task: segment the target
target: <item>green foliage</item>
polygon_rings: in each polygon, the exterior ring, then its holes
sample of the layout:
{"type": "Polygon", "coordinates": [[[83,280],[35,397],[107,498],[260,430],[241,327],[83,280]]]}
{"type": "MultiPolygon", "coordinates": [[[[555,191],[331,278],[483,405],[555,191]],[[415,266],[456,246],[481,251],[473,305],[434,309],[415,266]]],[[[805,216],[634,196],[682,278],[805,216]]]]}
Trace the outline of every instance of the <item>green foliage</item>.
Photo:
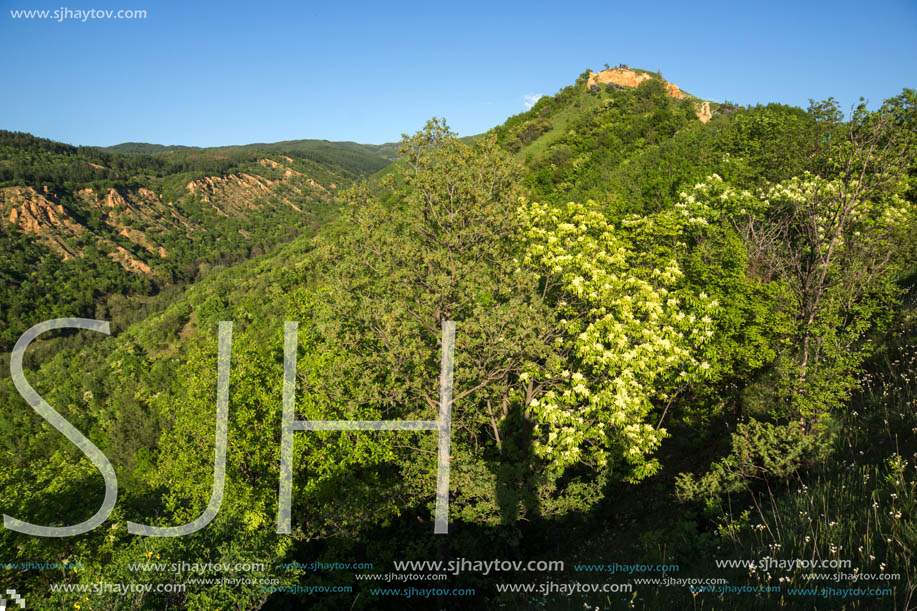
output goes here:
{"type": "MultiPolygon", "coordinates": [[[[326,288],[318,302],[329,305],[318,319],[323,334],[346,355],[339,377],[328,377],[328,382],[348,389],[341,397],[349,411],[373,404],[388,419],[436,419],[441,326],[443,320],[457,321],[455,398],[453,433],[455,509],[458,519],[512,523],[519,512],[562,512],[563,502],[550,497],[556,475],[543,482],[536,469],[528,467],[515,474],[500,465],[509,457],[525,466],[533,459],[530,444],[531,416],[525,408],[535,390],[522,376],[528,361],[554,358],[548,342],[552,324],[534,275],[516,272],[518,226],[514,213],[517,204],[519,168],[509,162],[489,137],[467,145],[459,142],[443,123],[433,120],[423,132],[403,141],[400,169],[387,183],[390,189],[375,197],[363,187],[349,193],[348,230],[325,245],[326,288]],[[543,501],[553,502],[557,507],[538,505],[543,501]]],[[[404,486],[418,502],[429,503],[434,463],[417,461],[416,451],[398,451],[404,486]]],[[[437,440],[427,433],[418,433],[409,445],[431,453],[437,440]]]]}
{"type": "MultiPolygon", "coordinates": [[[[597,466],[627,460],[633,471],[629,477],[634,482],[654,473],[659,465],[647,457],[657,448],[666,431],[645,422],[656,397],[665,399],[674,382],[687,383],[698,373],[704,374],[711,366],[691,356],[713,333],[710,317],[686,313],[682,303],[686,297],[673,289],[683,274],[674,258],[641,255],[629,247],[626,236],[643,218],[626,223],[621,238],[601,213],[571,203],[561,210],[533,204],[521,208],[527,245],[523,262],[538,269],[558,318],[560,334],[554,343],[570,356],[547,370],[527,372],[538,383],[557,379],[556,387],[529,403],[538,420],[535,438],[535,451],[563,467],[580,460],[597,466]]],[[[658,237],[649,232],[648,243],[658,237]]]]}
{"type": "Polygon", "coordinates": [[[111,259],[87,249],[87,256],[65,260],[41,245],[35,243],[5,223],[0,223],[0,347],[11,347],[21,334],[34,324],[54,318],[79,315],[94,316],[98,303],[109,295],[125,293],[147,295],[153,291],[153,285],[148,278],[127,273],[111,259]]]}
{"type": "Polygon", "coordinates": [[[886,109],[873,114],[858,109],[847,127],[839,125],[837,106],[830,101],[809,110],[819,122],[828,122],[831,134],[844,134],[843,140],[826,138],[816,145],[824,149],[815,166],[823,176],[809,174],[761,189],[757,195],[720,186],[713,193],[702,184],[698,193],[680,206],[683,214],[702,226],[711,218],[727,217],[741,236],[749,256],[749,271],[756,277],[779,288],[784,298],[771,304],[786,322],[773,328],[780,343],[775,345],[772,376],[747,386],[763,388],[769,422],[740,423],[732,441],[732,454],[713,465],[712,470],[697,483],[688,475],[680,481],[681,494],[688,498],[737,490],[745,479],[785,478],[794,470],[822,459],[831,436],[831,414],[840,408],[859,384],[855,374],[874,346],[866,340],[867,334],[889,323],[889,311],[901,293],[897,283],[902,275],[907,242],[917,220],[917,208],[903,198],[902,173],[908,162],[909,135],[895,130],[886,109]]]}
{"type": "Polygon", "coordinates": [[[815,464],[829,455],[830,437],[822,431],[803,431],[798,423],[779,425],[752,419],[746,423],[740,423],[732,437],[731,454],[712,465],[710,471],[697,480],[690,474],[681,474],[677,480],[678,494],[681,499],[691,501],[713,498],[729,493],[745,491],[750,484],[789,479],[798,469],[815,464]]]}
{"type": "MultiPolygon", "coordinates": [[[[661,81],[647,80],[635,89],[625,89],[588,96],[584,87],[579,95],[588,97],[568,101],[575,93],[557,96],[547,108],[552,109],[577,104],[585,107],[548,141],[526,152],[526,162],[532,172],[525,182],[536,199],[552,202],[593,199],[605,202],[608,198],[607,183],[614,170],[644,148],[657,145],[696,121],[693,102],[668,97],[661,81]]],[[[562,111],[541,112],[519,132],[525,134],[562,111]]]]}

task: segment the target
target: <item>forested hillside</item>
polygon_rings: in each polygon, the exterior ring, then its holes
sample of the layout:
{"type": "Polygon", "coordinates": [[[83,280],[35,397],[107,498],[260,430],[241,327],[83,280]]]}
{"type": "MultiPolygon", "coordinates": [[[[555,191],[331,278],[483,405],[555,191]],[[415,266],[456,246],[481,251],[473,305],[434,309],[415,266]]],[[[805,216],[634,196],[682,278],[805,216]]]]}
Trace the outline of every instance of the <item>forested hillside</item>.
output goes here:
{"type": "MultiPolygon", "coordinates": [[[[917,390],[917,94],[909,88],[875,108],[842,109],[830,98],[803,109],[776,104],[748,107],[698,100],[649,72],[632,88],[585,73],[574,83],[479,137],[461,140],[438,118],[404,140],[391,167],[384,147],[277,144],[212,150],[123,146],[113,151],[75,148],[18,134],[0,133],[3,227],[1,340],[7,348],[27,327],[65,312],[107,320],[123,295],[149,295],[142,319],[127,312],[111,336],[84,331],[50,333],[25,355],[25,377],[41,396],[107,455],[118,478],[119,499],[107,522],[84,535],[48,539],[0,530],[0,561],[82,563],[78,570],[0,573],[0,588],[16,586],[36,609],[733,609],[906,609],[915,602],[917,535],[917,390]],[[447,537],[433,534],[439,436],[430,430],[295,431],[291,535],[277,534],[285,365],[284,321],[296,321],[295,420],[437,420],[443,324],[456,322],[447,537]],[[126,522],[172,527],[196,520],[212,500],[217,419],[218,324],[232,320],[225,487],[217,516],[199,531],[178,538],[130,535],[126,522]],[[566,568],[553,573],[429,571],[417,582],[388,583],[397,560],[563,560],[566,568]],[[850,576],[828,583],[804,570],[723,569],[720,561],[778,559],[851,559],[850,576]],[[140,581],[188,584],[182,592],[57,591],[59,585],[140,581]],[[634,577],[727,578],[729,586],[779,589],[754,593],[639,583],[634,577]],[[265,563],[234,584],[199,581],[241,576],[219,568],[180,576],[167,565],[265,563]],[[829,598],[791,594],[788,588],[819,588],[890,587],[888,594],[829,598]],[[406,599],[378,588],[473,588],[474,596],[406,599]],[[589,581],[633,585],[629,593],[539,590],[547,580],[558,586],[589,581]],[[673,575],[607,570],[614,563],[680,566],[673,575]],[[372,563],[358,570],[312,570],[315,562],[372,563]],[[537,585],[504,592],[505,583],[537,585]]],[[[86,455],[29,408],[7,375],[0,379],[0,478],[4,515],[41,525],[72,525],[89,519],[103,503],[105,482],[86,455]]]]}
{"type": "Polygon", "coordinates": [[[0,327],[0,348],[9,349],[22,330],[35,321],[64,316],[113,316],[122,324],[128,296],[151,296],[166,286],[193,281],[218,266],[267,252],[277,244],[313,230],[333,216],[335,191],[388,165],[388,159],[357,144],[304,141],[212,149],[146,145],[114,147],[115,153],[91,147],[74,147],[20,133],[0,132],[0,327]]]}

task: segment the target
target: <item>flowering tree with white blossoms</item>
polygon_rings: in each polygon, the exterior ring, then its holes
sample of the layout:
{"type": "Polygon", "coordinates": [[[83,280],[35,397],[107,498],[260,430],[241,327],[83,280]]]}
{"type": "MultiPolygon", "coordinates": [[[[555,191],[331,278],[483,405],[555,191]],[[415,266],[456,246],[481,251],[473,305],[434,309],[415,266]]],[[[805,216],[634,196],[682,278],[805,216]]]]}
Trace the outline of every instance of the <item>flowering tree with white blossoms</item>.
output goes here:
{"type": "Polygon", "coordinates": [[[742,490],[751,482],[772,477],[787,477],[804,464],[822,459],[830,450],[829,422],[833,411],[841,407],[857,384],[857,371],[872,349],[866,335],[881,326],[892,316],[900,291],[897,281],[901,276],[906,235],[917,227],[917,208],[901,197],[902,182],[892,182],[882,189],[874,187],[868,193],[842,178],[826,179],[809,174],[769,187],[756,196],[731,189],[716,177],[710,177],[678,206],[686,218],[715,218],[724,213],[743,237],[749,256],[749,273],[752,281],[779,285],[781,298],[772,303],[776,314],[788,320],[775,361],[775,376],[768,384],[769,415],[755,414],[746,422],[738,422],[729,455],[713,463],[709,471],[699,478],[684,473],[678,477],[679,496],[688,500],[742,490]]]}
{"type": "Polygon", "coordinates": [[[763,212],[747,219],[748,248],[754,253],[755,266],[786,286],[792,299],[790,313],[795,324],[791,338],[794,350],[781,363],[786,383],[786,398],[794,415],[800,417],[804,428],[808,428],[821,416],[842,403],[856,384],[854,374],[868,353],[867,332],[882,325],[892,312],[901,288],[897,284],[905,261],[904,245],[908,243],[907,236],[916,228],[917,208],[903,197],[906,185],[900,166],[903,156],[893,150],[884,151],[879,133],[873,135],[874,140],[841,149],[838,173],[825,177],[806,173],[762,192],[763,212]]]}
{"type": "MultiPolygon", "coordinates": [[[[749,487],[750,482],[788,476],[801,466],[822,459],[831,450],[831,421],[857,386],[857,374],[872,347],[868,334],[881,330],[890,321],[902,290],[899,283],[911,262],[912,235],[917,228],[917,207],[908,196],[908,172],[912,159],[913,132],[894,129],[899,116],[885,108],[873,114],[860,107],[838,133],[846,137],[836,139],[812,170],[778,184],[766,186],[753,195],[721,185],[715,188],[718,198],[705,187],[684,198],[683,215],[691,216],[700,208],[707,219],[722,214],[742,237],[748,256],[748,275],[753,281],[782,286],[781,298],[772,305],[788,319],[769,383],[768,418],[738,423],[730,455],[719,460],[699,479],[684,473],[678,480],[679,495],[686,499],[715,496],[749,487]]],[[[706,182],[720,184],[718,177],[706,182]]]]}
{"type": "Polygon", "coordinates": [[[628,478],[635,482],[656,472],[660,465],[651,455],[666,435],[666,430],[647,421],[656,399],[665,400],[678,384],[705,373],[711,365],[695,358],[696,350],[713,336],[713,321],[704,309],[717,306],[710,299],[689,299],[702,304],[699,311],[686,306],[686,296],[678,288],[682,273],[675,258],[660,259],[636,250],[627,241],[628,230],[616,230],[602,213],[583,205],[571,203],[559,208],[525,201],[519,209],[526,245],[522,264],[540,271],[546,292],[556,300],[556,313],[562,333],[554,342],[573,358],[527,371],[524,375],[556,378],[549,390],[526,405],[536,423],[533,441],[535,451],[557,469],[580,461],[597,466],[623,461],[630,465],[628,478]]]}
{"type": "Polygon", "coordinates": [[[865,334],[888,315],[899,291],[897,285],[906,235],[914,230],[917,210],[901,196],[905,183],[901,179],[864,173],[852,179],[850,173],[829,179],[807,173],[753,193],[731,187],[715,174],[684,194],[674,210],[683,219],[686,234],[701,231],[710,224],[725,220],[742,239],[748,256],[748,281],[779,286],[782,297],[771,304],[789,320],[778,365],[783,383],[783,398],[788,405],[777,405],[778,416],[815,418],[841,403],[855,383],[854,372],[866,355],[865,334]]]}

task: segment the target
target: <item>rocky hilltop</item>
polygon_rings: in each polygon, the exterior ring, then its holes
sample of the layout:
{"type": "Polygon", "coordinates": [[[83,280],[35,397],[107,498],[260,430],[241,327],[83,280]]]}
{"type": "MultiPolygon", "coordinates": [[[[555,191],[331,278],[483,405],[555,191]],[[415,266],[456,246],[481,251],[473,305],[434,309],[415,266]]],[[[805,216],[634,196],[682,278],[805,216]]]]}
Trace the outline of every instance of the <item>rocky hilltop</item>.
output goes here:
{"type": "MultiPolygon", "coordinates": [[[[636,70],[625,67],[617,67],[603,70],[597,73],[590,71],[587,82],[587,87],[592,88],[600,85],[611,84],[616,86],[636,88],[642,83],[649,80],[659,80],[664,84],[667,94],[671,97],[679,99],[688,99],[693,97],[683,91],[676,85],[652,73],[641,70],[636,70]]],[[[698,119],[706,123],[711,119],[712,115],[709,102],[701,100],[696,100],[696,108],[698,119]]]]}

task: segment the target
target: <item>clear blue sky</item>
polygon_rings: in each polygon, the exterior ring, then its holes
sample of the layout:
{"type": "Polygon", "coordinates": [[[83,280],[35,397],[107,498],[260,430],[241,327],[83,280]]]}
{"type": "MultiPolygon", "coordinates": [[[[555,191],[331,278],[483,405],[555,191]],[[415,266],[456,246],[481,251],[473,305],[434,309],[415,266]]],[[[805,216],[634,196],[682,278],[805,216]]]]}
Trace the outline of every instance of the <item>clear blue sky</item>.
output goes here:
{"type": "Polygon", "coordinates": [[[538,2],[336,2],[332,1],[188,3],[145,0],[56,0],[1,0],[0,5],[0,127],[76,144],[109,145],[128,140],[206,146],[310,138],[381,143],[419,129],[430,116],[444,116],[462,136],[483,131],[525,109],[525,95],[554,94],[588,68],[599,69],[605,62],[662,71],[664,77],[697,96],[746,104],[774,101],[806,107],[808,99],[834,96],[847,107],[863,95],[875,103],[917,85],[917,2],[910,0],[767,2],[538,2]],[[148,17],[139,20],[13,19],[9,11],[24,9],[146,9],[148,17]]]}

